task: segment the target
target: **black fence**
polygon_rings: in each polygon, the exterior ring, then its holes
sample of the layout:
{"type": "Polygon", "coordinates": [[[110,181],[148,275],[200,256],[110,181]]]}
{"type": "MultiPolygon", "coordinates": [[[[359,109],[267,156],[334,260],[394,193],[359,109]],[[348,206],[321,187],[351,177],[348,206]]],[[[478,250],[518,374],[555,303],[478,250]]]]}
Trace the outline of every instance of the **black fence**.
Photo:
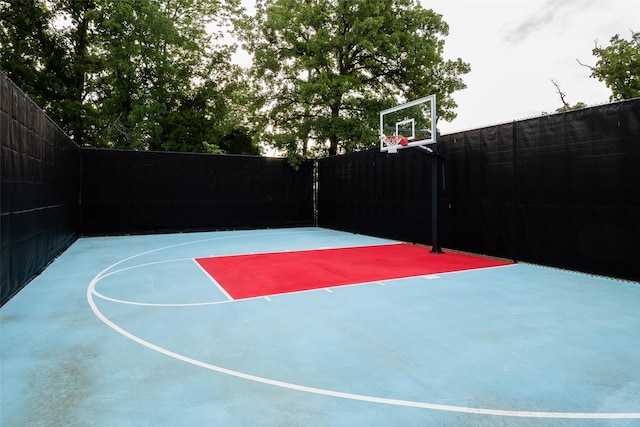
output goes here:
{"type": "MultiPolygon", "coordinates": [[[[438,171],[443,186],[439,200],[440,222],[439,242],[443,247],[640,281],[640,99],[636,99],[617,103],[443,136],[441,140],[441,152],[444,157],[444,171],[438,171]]],[[[397,156],[370,151],[319,160],[319,225],[343,230],[428,244],[431,240],[431,163],[420,148],[400,150],[397,156]]]]}
{"type": "Polygon", "coordinates": [[[32,278],[41,272],[55,256],[64,251],[78,237],[80,213],[80,150],[45,114],[10,81],[0,72],[0,245],[0,306],[32,278]]]}
{"type": "Polygon", "coordinates": [[[207,230],[310,226],[314,222],[312,183],[313,179],[313,165],[310,161],[296,171],[288,164],[286,159],[242,156],[228,156],[176,153],[86,149],[83,153],[82,234],[124,234],[207,230]]]}
{"type": "Polygon", "coordinates": [[[81,235],[154,233],[209,230],[309,226],[314,225],[313,176],[313,162],[308,162],[296,171],[285,160],[252,156],[229,156],[88,149],[81,149],[70,139],[4,75],[0,73],[0,141],[1,149],[0,234],[1,238],[0,301],[1,306],[81,235]]]}
{"type": "MultiPolygon", "coordinates": [[[[319,226],[425,244],[431,244],[432,166],[431,155],[421,148],[401,150],[395,155],[373,150],[318,160],[317,178],[314,182],[314,161],[305,162],[297,172],[283,159],[259,157],[80,149],[36,106],[0,72],[0,146],[1,150],[0,233],[0,304],[4,303],[81,234],[121,234],[305,226],[313,225],[315,207],[319,226]],[[314,183],[317,187],[317,204],[314,208],[314,183]]],[[[444,247],[640,281],[640,98],[602,106],[443,136],[440,145],[445,166],[436,171],[442,186],[437,204],[440,212],[439,242],[444,247]]]]}
{"type": "Polygon", "coordinates": [[[446,230],[451,246],[474,251],[481,250],[510,258],[588,272],[640,280],[640,266],[637,261],[640,251],[640,99],[636,99],[457,134],[443,138],[448,151],[449,198],[455,202],[449,215],[446,230]]]}
{"type": "Polygon", "coordinates": [[[400,150],[395,154],[380,153],[377,149],[340,156],[330,157],[318,161],[318,226],[399,240],[420,243],[431,242],[431,160],[426,151],[418,148],[400,150]]]}

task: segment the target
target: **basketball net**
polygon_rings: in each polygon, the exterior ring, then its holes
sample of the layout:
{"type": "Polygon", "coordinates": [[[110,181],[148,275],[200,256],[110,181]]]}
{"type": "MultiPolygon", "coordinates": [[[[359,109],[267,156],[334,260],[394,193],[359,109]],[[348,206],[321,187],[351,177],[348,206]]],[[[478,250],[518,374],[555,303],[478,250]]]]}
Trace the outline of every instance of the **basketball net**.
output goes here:
{"type": "Polygon", "coordinates": [[[383,143],[388,147],[388,152],[393,154],[397,153],[398,147],[399,145],[403,146],[407,146],[408,142],[408,138],[401,135],[393,135],[389,136],[385,135],[381,135],[380,138],[383,143]]]}

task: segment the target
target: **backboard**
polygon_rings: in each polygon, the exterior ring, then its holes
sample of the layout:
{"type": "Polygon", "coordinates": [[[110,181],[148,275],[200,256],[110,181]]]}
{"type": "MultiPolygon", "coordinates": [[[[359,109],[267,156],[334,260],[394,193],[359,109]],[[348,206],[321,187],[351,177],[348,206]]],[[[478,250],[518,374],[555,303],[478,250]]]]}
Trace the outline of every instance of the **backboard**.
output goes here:
{"type": "Polygon", "coordinates": [[[383,152],[387,151],[394,152],[398,149],[416,146],[432,144],[436,142],[436,95],[432,95],[384,110],[380,112],[380,150],[383,152]],[[388,139],[383,136],[398,136],[406,138],[406,144],[399,144],[390,149],[386,142],[388,139]]]}

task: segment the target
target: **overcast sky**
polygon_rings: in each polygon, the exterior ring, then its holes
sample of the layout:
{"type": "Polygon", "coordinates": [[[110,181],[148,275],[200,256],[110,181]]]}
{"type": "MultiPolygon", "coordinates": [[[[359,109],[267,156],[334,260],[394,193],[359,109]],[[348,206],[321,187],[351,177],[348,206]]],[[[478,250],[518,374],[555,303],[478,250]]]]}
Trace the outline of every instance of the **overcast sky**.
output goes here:
{"type": "Polygon", "coordinates": [[[524,0],[482,1],[460,0],[437,1],[421,0],[423,6],[441,14],[451,29],[445,45],[445,58],[451,59],[460,57],[471,65],[471,72],[463,78],[468,87],[454,95],[458,106],[456,119],[449,123],[438,123],[443,134],[540,115],[543,112],[553,112],[563,104],[551,79],[556,81],[566,96],[566,101],[572,105],[580,101],[590,105],[607,103],[611,92],[603,83],[590,76],[590,70],[578,64],[577,59],[586,64],[595,65],[596,59],[591,52],[597,40],[600,45],[608,46],[611,37],[616,34],[630,41],[631,30],[640,31],[640,0],[524,0]]]}
{"type": "MultiPolygon", "coordinates": [[[[590,76],[590,70],[578,64],[577,59],[586,64],[595,65],[596,59],[591,53],[596,41],[605,47],[615,33],[630,41],[632,31],[640,31],[640,0],[497,0],[493,1],[471,0],[419,0],[425,8],[429,8],[442,15],[451,29],[445,44],[445,59],[460,59],[471,64],[471,72],[462,78],[469,87],[454,94],[458,117],[451,122],[439,122],[439,129],[444,134],[536,116],[544,112],[551,113],[563,105],[552,80],[556,81],[566,96],[566,101],[572,105],[578,102],[594,105],[608,102],[610,91],[603,83],[590,76]]],[[[243,0],[244,4],[251,10],[254,0],[243,0]]]]}

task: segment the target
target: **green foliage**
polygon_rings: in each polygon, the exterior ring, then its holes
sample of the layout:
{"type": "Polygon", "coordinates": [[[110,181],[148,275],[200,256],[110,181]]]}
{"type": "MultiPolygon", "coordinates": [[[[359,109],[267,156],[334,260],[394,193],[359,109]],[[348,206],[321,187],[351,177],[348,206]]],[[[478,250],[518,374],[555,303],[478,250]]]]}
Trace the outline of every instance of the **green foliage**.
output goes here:
{"type": "Polygon", "coordinates": [[[632,32],[631,36],[631,40],[626,40],[617,35],[613,36],[610,40],[610,46],[604,47],[596,45],[592,52],[594,56],[599,58],[595,66],[591,68],[592,72],[591,76],[603,82],[611,89],[612,93],[610,97],[611,101],[640,97],[640,32],[632,32]]]}
{"type": "Polygon", "coordinates": [[[227,136],[252,129],[243,114],[251,111],[249,88],[240,76],[242,71],[229,63],[233,47],[213,50],[215,39],[222,35],[230,17],[240,14],[239,0],[51,0],[47,1],[15,0],[7,3],[0,1],[0,67],[66,131],[81,145],[147,150],[200,151],[223,150],[229,152],[248,150],[246,140],[238,150],[227,136]]]}
{"type": "Polygon", "coordinates": [[[83,140],[87,128],[86,123],[91,122],[94,116],[93,107],[83,102],[86,95],[84,88],[86,75],[92,71],[94,59],[87,48],[91,41],[88,12],[95,4],[89,0],[82,2],[57,2],[53,5],[48,2],[29,0],[15,0],[10,2],[0,2],[0,68],[37,103],[44,108],[51,118],[77,140],[83,140]],[[56,20],[63,19],[71,24],[59,29],[53,28],[56,20]]]}
{"type": "Polygon", "coordinates": [[[576,110],[584,108],[588,107],[587,106],[584,102],[578,102],[572,106],[567,104],[568,105],[563,105],[563,106],[556,109],[557,114],[558,113],[576,110]]]}
{"type": "Polygon", "coordinates": [[[333,154],[371,147],[377,144],[377,124],[379,111],[401,102],[433,94],[437,94],[439,114],[444,119],[455,118],[453,93],[465,87],[459,75],[469,72],[469,65],[460,60],[446,61],[442,58],[445,37],[449,28],[440,15],[423,8],[414,0],[263,0],[257,2],[257,14],[245,23],[244,41],[246,49],[255,56],[252,74],[265,98],[265,122],[269,131],[264,135],[266,141],[289,154],[291,158],[300,155],[333,154]]]}

